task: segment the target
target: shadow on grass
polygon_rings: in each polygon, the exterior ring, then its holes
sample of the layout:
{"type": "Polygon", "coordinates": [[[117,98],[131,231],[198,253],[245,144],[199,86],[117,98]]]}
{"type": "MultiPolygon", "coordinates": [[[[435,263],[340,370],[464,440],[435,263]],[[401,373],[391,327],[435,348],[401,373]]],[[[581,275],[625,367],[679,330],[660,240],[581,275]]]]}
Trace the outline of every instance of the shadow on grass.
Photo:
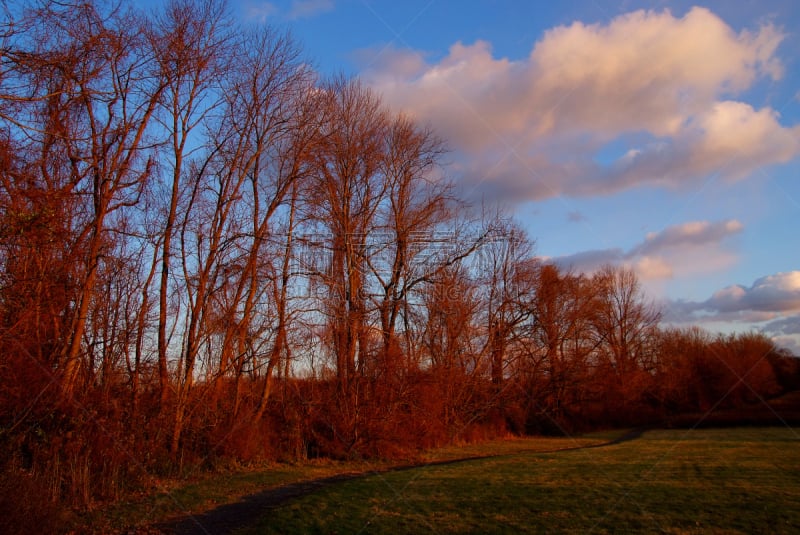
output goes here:
{"type": "Polygon", "coordinates": [[[199,535],[228,533],[253,524],[268,511],[283,505],[288,502],[308,495],[320,489],[344,482],[389,472],[397,472],[424,467],[452,465],[471,461],[506,457],[526,453],[547,454],[606,447],[638,439],[647,429],[640,428],[629,431],[613,439],[601,443],[548,450],[522,449],[511,453],[480,455],[392,467],[387,469],[343,474],[284,485],[276,488],[272,488],[244,497],[240,501],[220,506],[204,513],[182,517],[176,520],[157,524],[152,527],[162,533],[181,535],[199,535]]]}

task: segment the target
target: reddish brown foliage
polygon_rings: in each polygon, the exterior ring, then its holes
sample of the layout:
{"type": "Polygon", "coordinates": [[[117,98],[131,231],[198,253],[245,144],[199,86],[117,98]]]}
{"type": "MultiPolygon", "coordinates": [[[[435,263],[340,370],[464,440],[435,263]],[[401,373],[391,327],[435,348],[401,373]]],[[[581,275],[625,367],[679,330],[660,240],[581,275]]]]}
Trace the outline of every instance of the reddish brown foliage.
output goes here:
{"type": "Polygon", "coordinates": [[[710,336],[699,330],[659,330],[659,312],[646,300],[632,271],[608,266],[592,276],[561,271],[534,259],[531,242],[508,217],[468,220],[448,181],[434,179],[443,148],[436,135],[385,108],[376,94],[352,79],[317,80],[286,35],[232,31],[221,2],[173,0],[155,18],[122,10],[106,12],[102,2],[43,2],[2,25],[3,69],[0,85],[0,454],[0,515],[18,526],[29,514],[15,500],[37,507],[39,529],[58,519],[59,506],[85,508],[146,486],[149,476],[258,460],[412,456],[422,448],[512,433],[565,433],[612,425],[639,425],[712,410],[751,407],[800,385],[800,365],[761,335],[710,336]]]}

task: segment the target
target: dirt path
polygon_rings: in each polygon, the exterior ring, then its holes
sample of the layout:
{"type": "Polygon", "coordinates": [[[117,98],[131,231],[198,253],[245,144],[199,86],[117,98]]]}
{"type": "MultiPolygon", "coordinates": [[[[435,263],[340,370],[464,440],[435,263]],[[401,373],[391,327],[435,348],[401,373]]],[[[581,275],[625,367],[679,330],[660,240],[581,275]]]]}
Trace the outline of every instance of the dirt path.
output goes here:
{"type": "Polygon", "coordinates": [[[318,479],[289,484],[274,488],[270,488],[258,493],[247,496],[237,502],[220,506],[204,513],[186,516],[173,521],[156,524],[144,530],[133,533],[158,533],[178,535],[209,535],[224,534],[253,524],[268,511],[295,499],[303,497],[323,488],[343,482],[389,472],[395,472],[430,466],[442,466],[483,459],[500,458],[527,452],[545,454],[605,447],[633,440],[639,438],[645,430],[635,429],[607,442],[584,446],[578,446],[553,450],[522,450],[513,453],[493,455],[475,456],[395,467],[389,469],[337,475],[318,479]]]}

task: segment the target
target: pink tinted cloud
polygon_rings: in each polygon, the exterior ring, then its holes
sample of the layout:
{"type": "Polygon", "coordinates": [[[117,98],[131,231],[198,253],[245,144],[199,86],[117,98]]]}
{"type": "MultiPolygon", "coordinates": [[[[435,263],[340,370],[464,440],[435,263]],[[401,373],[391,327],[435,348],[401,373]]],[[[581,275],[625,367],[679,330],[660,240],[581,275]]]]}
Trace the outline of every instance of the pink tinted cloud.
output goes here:
{"type": "Polygon", "coordinates": [[[670,306],[675,313],[675,321],[694,321],[699,318],[705,321],[735,321],[753,323],[770,321],[770,329],[777,333],[790,335],[798,334],[795,330],[800,324],[798,318],[788,319],[800,314],[800,271],[788,271],[762,277],[756,280],[749,286],[738,284],[721,288],[705,301],[677,301],[670,306]]]}
{"type": "Polygon", "coordinates": [[[667,309],[666,320],[675,323],[700,323],[718,324],[734,322],[751,329],[756,325],[761,325],[760,330],[774,340],[778,345],[788,348],[800,357],[800,271],[795,270],[768,275],[755,280],[750,286],[740,285],[731,285],[717,291],[708,299],[702,302],[678,301],[670,303],[667,309]]]}
{"type": "Polygon", "coordinates": [[[750,310],[755,311],[784,313],[789,312],[800,312],[800,271],[790,271],[767,276],[758,279],[749,287],[735,285],[724,288],[714,293],[712,297],[702,305],[705,310],[725,312],[750,310]]]}
{"type": "Polygon", "coordinates": [[[684,275],[716,272],[731,266],[739,258],[730,248],[730,240],[745,228],[737,219],[716,222],[697,221],[671,226],[659,232],[649,233],[644,240],[627,251],[617,248],[588,251],[552,259],[558,265],[580,272],[593,272],[604,264],[625,265],[632,267],[643,280],[662,280],[684,275]]]}
{"type": "Polygon", "coordinates": [[[435,127],[451,143],[463,168],[463,180],[482,194],[513,200],[539,199],[562,194],[580,196],[605,194],[647,183],[672,187],[716,172],[732,180],[744,178],[763,166],[786,162],[800,154],[800,127],[782,126],[778,112],[730,99],[763,78],[780,79],[784,67],[774,53],[785,35],[771,23],[737,33],[708,9],[695,7],[679,18],[666,11],[638,11],[617,17],[607,25],[574,23],[549,30],[533,47],[528,57],[517,60],[494,57],[490,42],[455,43],[441,62],[429,63],[419,51],[392,49],[373,56],[363,76],[394,106],[435,127]],[[595,157],[603,145],[629,133],[643,134],[645,142],[607,165],[596,164],[595,157]]]}

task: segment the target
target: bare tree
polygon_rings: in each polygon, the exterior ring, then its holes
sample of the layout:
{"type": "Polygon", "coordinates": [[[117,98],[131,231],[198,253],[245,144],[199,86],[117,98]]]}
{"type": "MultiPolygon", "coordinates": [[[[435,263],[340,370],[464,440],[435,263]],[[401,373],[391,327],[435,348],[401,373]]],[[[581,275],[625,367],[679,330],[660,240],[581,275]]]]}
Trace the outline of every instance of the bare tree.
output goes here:
{"type": "Polygon", "coordinates": [[[629,268],[606,266],[595,275],[595,280],[598,285],[597,289],[601,298],[601,309],[596,318],[598,331],[613,366],[621,375],[646,365],[648,337],[659,322],[661,315],[659,310],[646,301],[635,273],[629,268]]]}
{"type": "Polygon", "coordinates": [[[636,404],[653,381],[654,339],[661,315],[659,310],[652,304],[646,301],[635,273],[630,268],[606,266],[594,275],[594,280],[600,300],[599,312],[595,317],[597,334],[600,341],[600,388],[605,389],[607,402],[610,407],[616,403],[612,399],[617,395],[620,407],[636,408],[636,404]]]}
{"type": "Polygon", "coordinates": [[[421,291],[424,309],[420,317],[424,323],[418,327],[422,331],[421,339],[427,359],[427,369],[441,391],[442,416],[444,425],[449,429],[463,425],[472,405],[473,398],[478,392],[477,387],[487,371],[487,364],[482,355],[479,338],[481,305],[478,285],[471,275],[465,263],[456,262],[439,271],[421,291]]]}
{"type": "Polygon", "coordinates": [[[486,351],[489,356],[492,383],[498,388],[503,382],[504,372],[509,346],[517,336],[517,329],[532,315],[528,304],[533,296],[535,279],[527,264],[532,253],[532,245],[523,231],[515,223],[499,220],[491,225],[492,229],[491,237],[480,250],[480,258],[486,297],[483,302],[486,326],[486,351]]]}
{"type": "Polygon", "coordinates": [[[536,386],[536,392],[531,392],[531,401],[541,405],[535,409],[546,411],[558,424],[566,412],[576,410],[580,402],[585,400],[586,381],[592,364],[591,360],[600,343],[595,330],[595,316],[600,310],[600,301],[593,281],[585,276],[559,272],[557,265],[543,264],[535,267],[535,293],[529,303],[533,320],[526,329],[526,337],[530,342],[523,374],[529,369],[535,370],[524,383],[536,386]]]}
{"type": "Polygon", "coordinates": [[[290,39],[268,30],[261,30],[247,35],[239,47],[240,65],[225,86],[224,120],[218,137],[222,164],[220,171],[234,175],[241,188],[231,202],[240,205],[238,228],[237,253],[229,266],[232,277],[221,280],[220,285],[230,284],[230,294],[223,315],[225,322],[218,367],[220,376],[225,376],[232,364],[236,379],[236,400],[234,414],[238,408],[240,379],[246,359],[255,367],[265,360],[264,385],[256,413],[257,420],[263,414],[270,394],[273,370],[288,351],[287,324],[290,313],[287,309],[292,275],[293,244],[300,180],[307,176],[311,150],[317,133],[318,121],[312,89],[314,77],[302,64],[298,49],[290,39]],[[264,347],[265,337],[272,342],[263,359],[255,347],[264,347]],[[266,300],[272,305],[272,313],[258,305],[266,300]]]}
{"type": "MultiPolygon", "coordinates": [[[[27,12],[29,35],[14,41],[18,49],[12,54],[18,61],[14,82],[30,81],[26,94],[17,93],[15,99],[23,104],[17,126],[25,125],[27,139],[38,147],[38,180],[44,190],[58,196],[72,211],[68,216],[69,228],[66,236],[75,275],[74,309],[70,310],[59,353],[62,392],[68,399],[78,386],[82,370],[86,371],[84,344],[92,304],[106,258],[112,256],[116,241],[113,237],[114,217],[137,203],[153,172],[146,144],[148,129],[162,91],[154,75],[152,59],[140,35],[141,22],[133,15],[117,10],[104,13],[99,5],[91,2],[77,4],[48,2],[27,12]]],[[[20,84],[14,90],[23,91],[20,84]]]]}
{"type": "Polygon", "coordinates": [[[172,242],[175,237],[179,206],[182,201],[186,202],[186,192],[189,191],[187,162],[199,147],[194,133],[208,115],[218,106],[222,61],[229,48],[231,36],[227,32],[224,3],[216,0],[207,0],[197,3],[186,0],[170,0],[157,20],[150,34],[151,45],[155,51],[165,88],[162,108],[159,117],[166,134],[163,162],[167,173],[163,182],[167,194],[159,243],[161,249],[158,311],[158,365],[162,406],[169,392],[168,352],[170,319],[178,317],[170,311],[169,295],[173,287],[171,266],[174,254],[172,242]]]}
{"type": "Polygon", "coordinates": [[[357,362],[365,360],[367,350],[366,303],[364,274],[367,268],[367,237],[375,228],[377,211],[388,186],[379,171],[387,118],[377,96],[358,82],[337,78],[324,85],[320,90],[325,97],[319,101],[326,115],[320,131],[320,137],[314,153],[313,177],[309,182],[309,199],[322,235],[328,235],[329,261],[322,279],[329,292],[326,308],[339,383],[342,391],[346,391],[349,383],[355,376],[357,362]]]}
{"type": "Polygon", "coordinates": [[[432,234],[444,224],[452,219],[452,210],[455,206],[449,184],[440,177],[434,176],[444,147],[431,131],[419,129],[406,117],[398,116],[386,127],[385,142],[381,156],[380,170],[386,183],[386,190],[379,215],[379,224],[376,230],[377,243],[370,243],[373,249],[365,259],[379,288],[375,295],[376,306],[379,314],[382,343],[381,366],[391,366],[390,362],[398,357],[401,350],[396,335],[400,315],[408,302],[411,292],[429,276],[431,272],[419,258],[429,253],[426,246],[432,234]]]}

